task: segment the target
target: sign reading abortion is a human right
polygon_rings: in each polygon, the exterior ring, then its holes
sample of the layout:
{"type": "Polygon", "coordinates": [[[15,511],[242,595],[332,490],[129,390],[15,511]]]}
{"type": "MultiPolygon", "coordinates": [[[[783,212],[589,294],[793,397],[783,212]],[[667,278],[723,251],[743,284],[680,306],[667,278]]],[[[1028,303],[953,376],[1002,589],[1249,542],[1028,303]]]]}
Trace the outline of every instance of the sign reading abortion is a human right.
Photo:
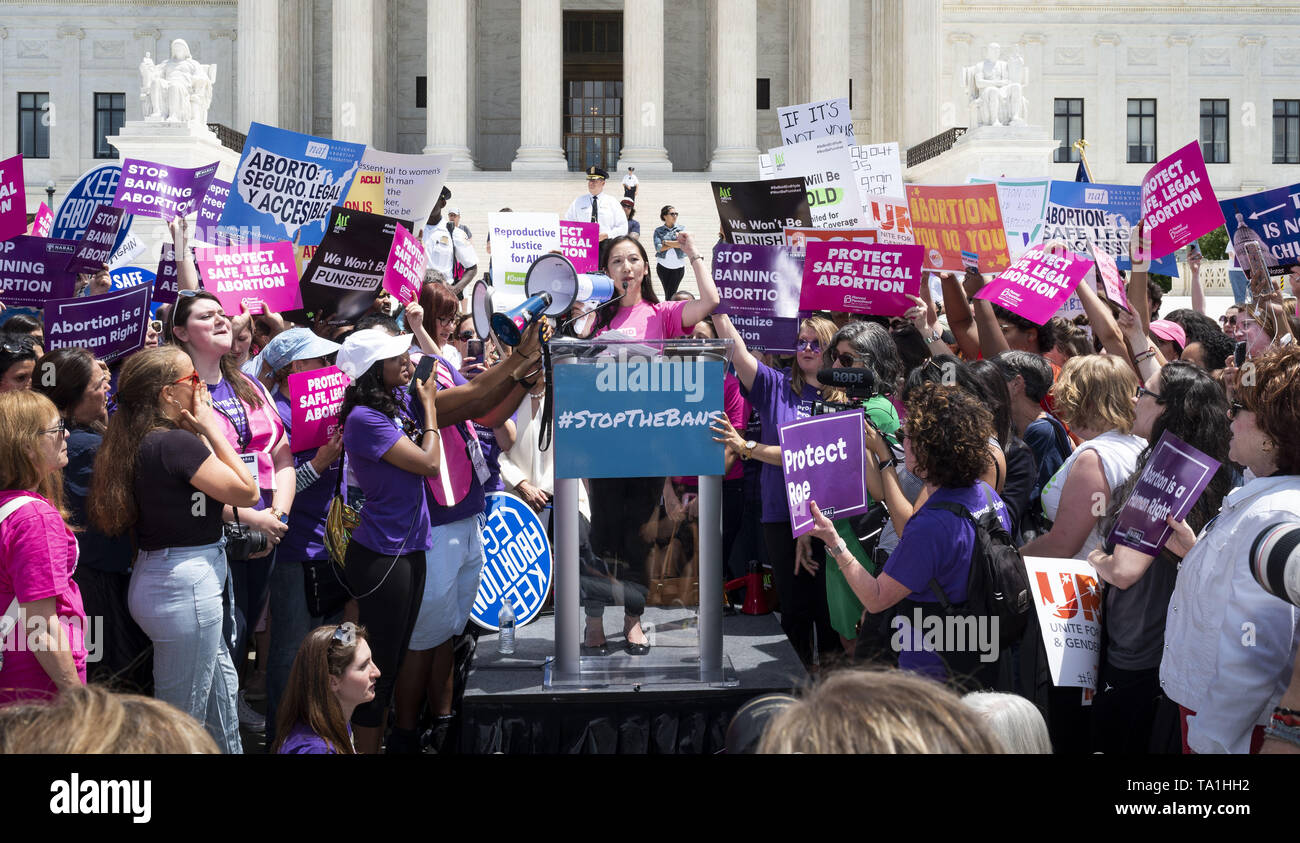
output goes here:
{"type": "Polygon", "coordinates": [[[516,618],[516,627],[523,626],[540,615],[553,581],[553,556],[544,525],[535,512],[519,498],[504,492],[487,493],[485,519],[480,529],[484,558],[478,589],[472,608],[471,617],[480,627],[497,631],[499,613],[504,601],[509,600],[516,618]]]}
{"type": "Polygon", "coordinates": [[[44,308],[44,334],[47,349],[81,347],[91,350],[98,360],[109,363],[143,347],[146,333],[146,317],[150,311],[151,285],[144,284],[100,295],[48,301],[44,308]]]}
{"type": "Polygon", "coordinates": [[[813,500],[828,519],[837,519],[866,511],[869,505],[863,466],[864,442],[864,411],[857,410],[822,415],[785,424],[778,428],[787,500],[793,535],[797,537],[811,531],[815,521],[808,503],[813,500]]]}

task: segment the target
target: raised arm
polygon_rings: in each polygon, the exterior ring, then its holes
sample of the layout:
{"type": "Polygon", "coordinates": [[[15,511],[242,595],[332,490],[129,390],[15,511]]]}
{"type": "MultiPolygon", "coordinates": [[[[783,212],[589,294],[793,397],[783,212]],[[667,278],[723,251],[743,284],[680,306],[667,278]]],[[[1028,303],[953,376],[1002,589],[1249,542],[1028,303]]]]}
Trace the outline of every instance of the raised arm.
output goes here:
{"type": "Polygon", "coordinates": [[[200,286],[197,268],[188,249],[187,222],[183,216],[177,216],[169,222],[168,227],[171,234],[175,250],[175,258],[177,269],[177,281],[179,290],[198,290],[200,286]]]}
{"type": "Polygon", "coordinates": [[[955,274],[948,272],[940,274],[945,312],[947,316],[950,331],[952,332],[962,354],[970,360],[979,357],[980,343],[979,334],[975,326],[973,313],[965,292],[955,274]]]}
{"type": "Polygon", "coordinates": [[[712,276],[711,269],[706,258],[699,253],[691,235],[682,231],[678,236],[680,245],[693,270],[699,293],[698,299],[688,302],[682,312],[683,329],[689,331],[699,322],[711,315],[720,303],[720,297],[712,276]]]}
{"type": "Polygon", "coordinates": [[[717,331],[719,338],[733,340],[733,351],[732,364],[736,372],[737,378],[747,391],[752,389],[759,362],[748,349],[743,339],[726,314],[718,314],[714,316],[713,323],[717,331]]]}
{"type": "Polygon", "coordinates": [[[1096,292],[1087,282],[1083,280],[1076,289],[1094,334],[1100,341],[1107,353],[1124,357],[1128,354],[1128,349],[1110,309],[1096,292]]]}

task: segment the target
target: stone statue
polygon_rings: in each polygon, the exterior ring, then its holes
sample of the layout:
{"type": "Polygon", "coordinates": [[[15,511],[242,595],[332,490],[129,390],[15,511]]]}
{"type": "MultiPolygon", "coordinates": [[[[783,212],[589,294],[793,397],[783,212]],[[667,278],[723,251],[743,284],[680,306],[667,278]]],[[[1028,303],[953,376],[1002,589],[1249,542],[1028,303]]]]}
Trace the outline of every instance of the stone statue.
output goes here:
{"type": "Polygon", "coordinates": [[[1014,52],[1009,61],[1000,60],[1000,46],[994,42],[987,46],[985,60],[962,70],[962,83],[971,96],[972,121],[973,127],[992,126],[1021,126],[1027,123],[1027,100],[1022,93],[1027,81],[1028,72],[1018,51],[1014,52]]]}
{"type": "Polygon", "coordinates": [[[171,44],[171,57],[161,64],[155,64],[148,52],[140,65],[142,111],[147,121],[206,125],[216,74],[216,65],[203,65],[194,60],[184,39],[176,39],[171,44]]]}

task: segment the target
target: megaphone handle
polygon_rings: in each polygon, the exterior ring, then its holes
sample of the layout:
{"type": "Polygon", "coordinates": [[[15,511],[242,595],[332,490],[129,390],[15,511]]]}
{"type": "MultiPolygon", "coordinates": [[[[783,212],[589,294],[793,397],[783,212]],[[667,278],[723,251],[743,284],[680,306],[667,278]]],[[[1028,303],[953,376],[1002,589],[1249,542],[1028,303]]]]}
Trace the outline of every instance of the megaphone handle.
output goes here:
{"type": "Polygon", "coordinates": [[[621,297],[615,297],[588,311],[563,323],[558,330],[562,332],[571,325],[580,320],[596,313],[612,304],[621,303],[621,297]]]}
{"type": "Polygon", "coordinates": [[[551,351],[547,342],[543,342],[541,346],[543,358],[543,376],[545,380],[543,402],[542,425],[539,434],[539,451],[544,452],[548,450],[552,441],[553,425],[553,388],[551,351]]]}

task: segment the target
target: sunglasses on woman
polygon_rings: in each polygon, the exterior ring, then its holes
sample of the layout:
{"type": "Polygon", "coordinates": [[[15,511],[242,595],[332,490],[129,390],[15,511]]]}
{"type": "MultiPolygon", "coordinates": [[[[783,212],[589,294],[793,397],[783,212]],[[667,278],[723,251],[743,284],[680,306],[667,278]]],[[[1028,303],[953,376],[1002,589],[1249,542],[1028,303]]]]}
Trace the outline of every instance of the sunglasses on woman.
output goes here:
{"type": "Polygon", "coordinates": [[[357,628],[355,624],[349,621],[339,625],[334,632],[331,639],[331,644],[338,643],[346,647],[355,645],[357,637],[357,628]]]}
{"type": "Polygon", "coordinates": [[[1148,389],[1140,385],[1136,389],[1135,398],[1141,399],[1143,395],[1148,395],[1155,401],[1158,403],[1162,403],[1162,399],[1161,395],[1148,389]]]}
{"type": "Polygon", "coordinates": [[[820,354],[822,350],[819,340],[799,340],[797,343],[797,350],[801,352],[808,352],[820,354]]]}
{"type": "Polygon", "coordinates": [[[1239,414],[1241,412],[1246,409],[1240,402],[1234,401],[1230,403],[1228,414],[1230,419],[1235,419],[1239,414]]]}
{"type": "Polygon", "coordinates": [[[462,341],[467,341],[475,339],[476,334],[472,331],[461,331],[457,336],[458,339],[462,341]]]}
{"type": "Polygon", "coordinates": [[[197,390],[202,383],[202,379],[198,374],[196,370],[190,374],[171,382],[174,384],[179,384],[188,383],[193,389],[197,390]]]}

